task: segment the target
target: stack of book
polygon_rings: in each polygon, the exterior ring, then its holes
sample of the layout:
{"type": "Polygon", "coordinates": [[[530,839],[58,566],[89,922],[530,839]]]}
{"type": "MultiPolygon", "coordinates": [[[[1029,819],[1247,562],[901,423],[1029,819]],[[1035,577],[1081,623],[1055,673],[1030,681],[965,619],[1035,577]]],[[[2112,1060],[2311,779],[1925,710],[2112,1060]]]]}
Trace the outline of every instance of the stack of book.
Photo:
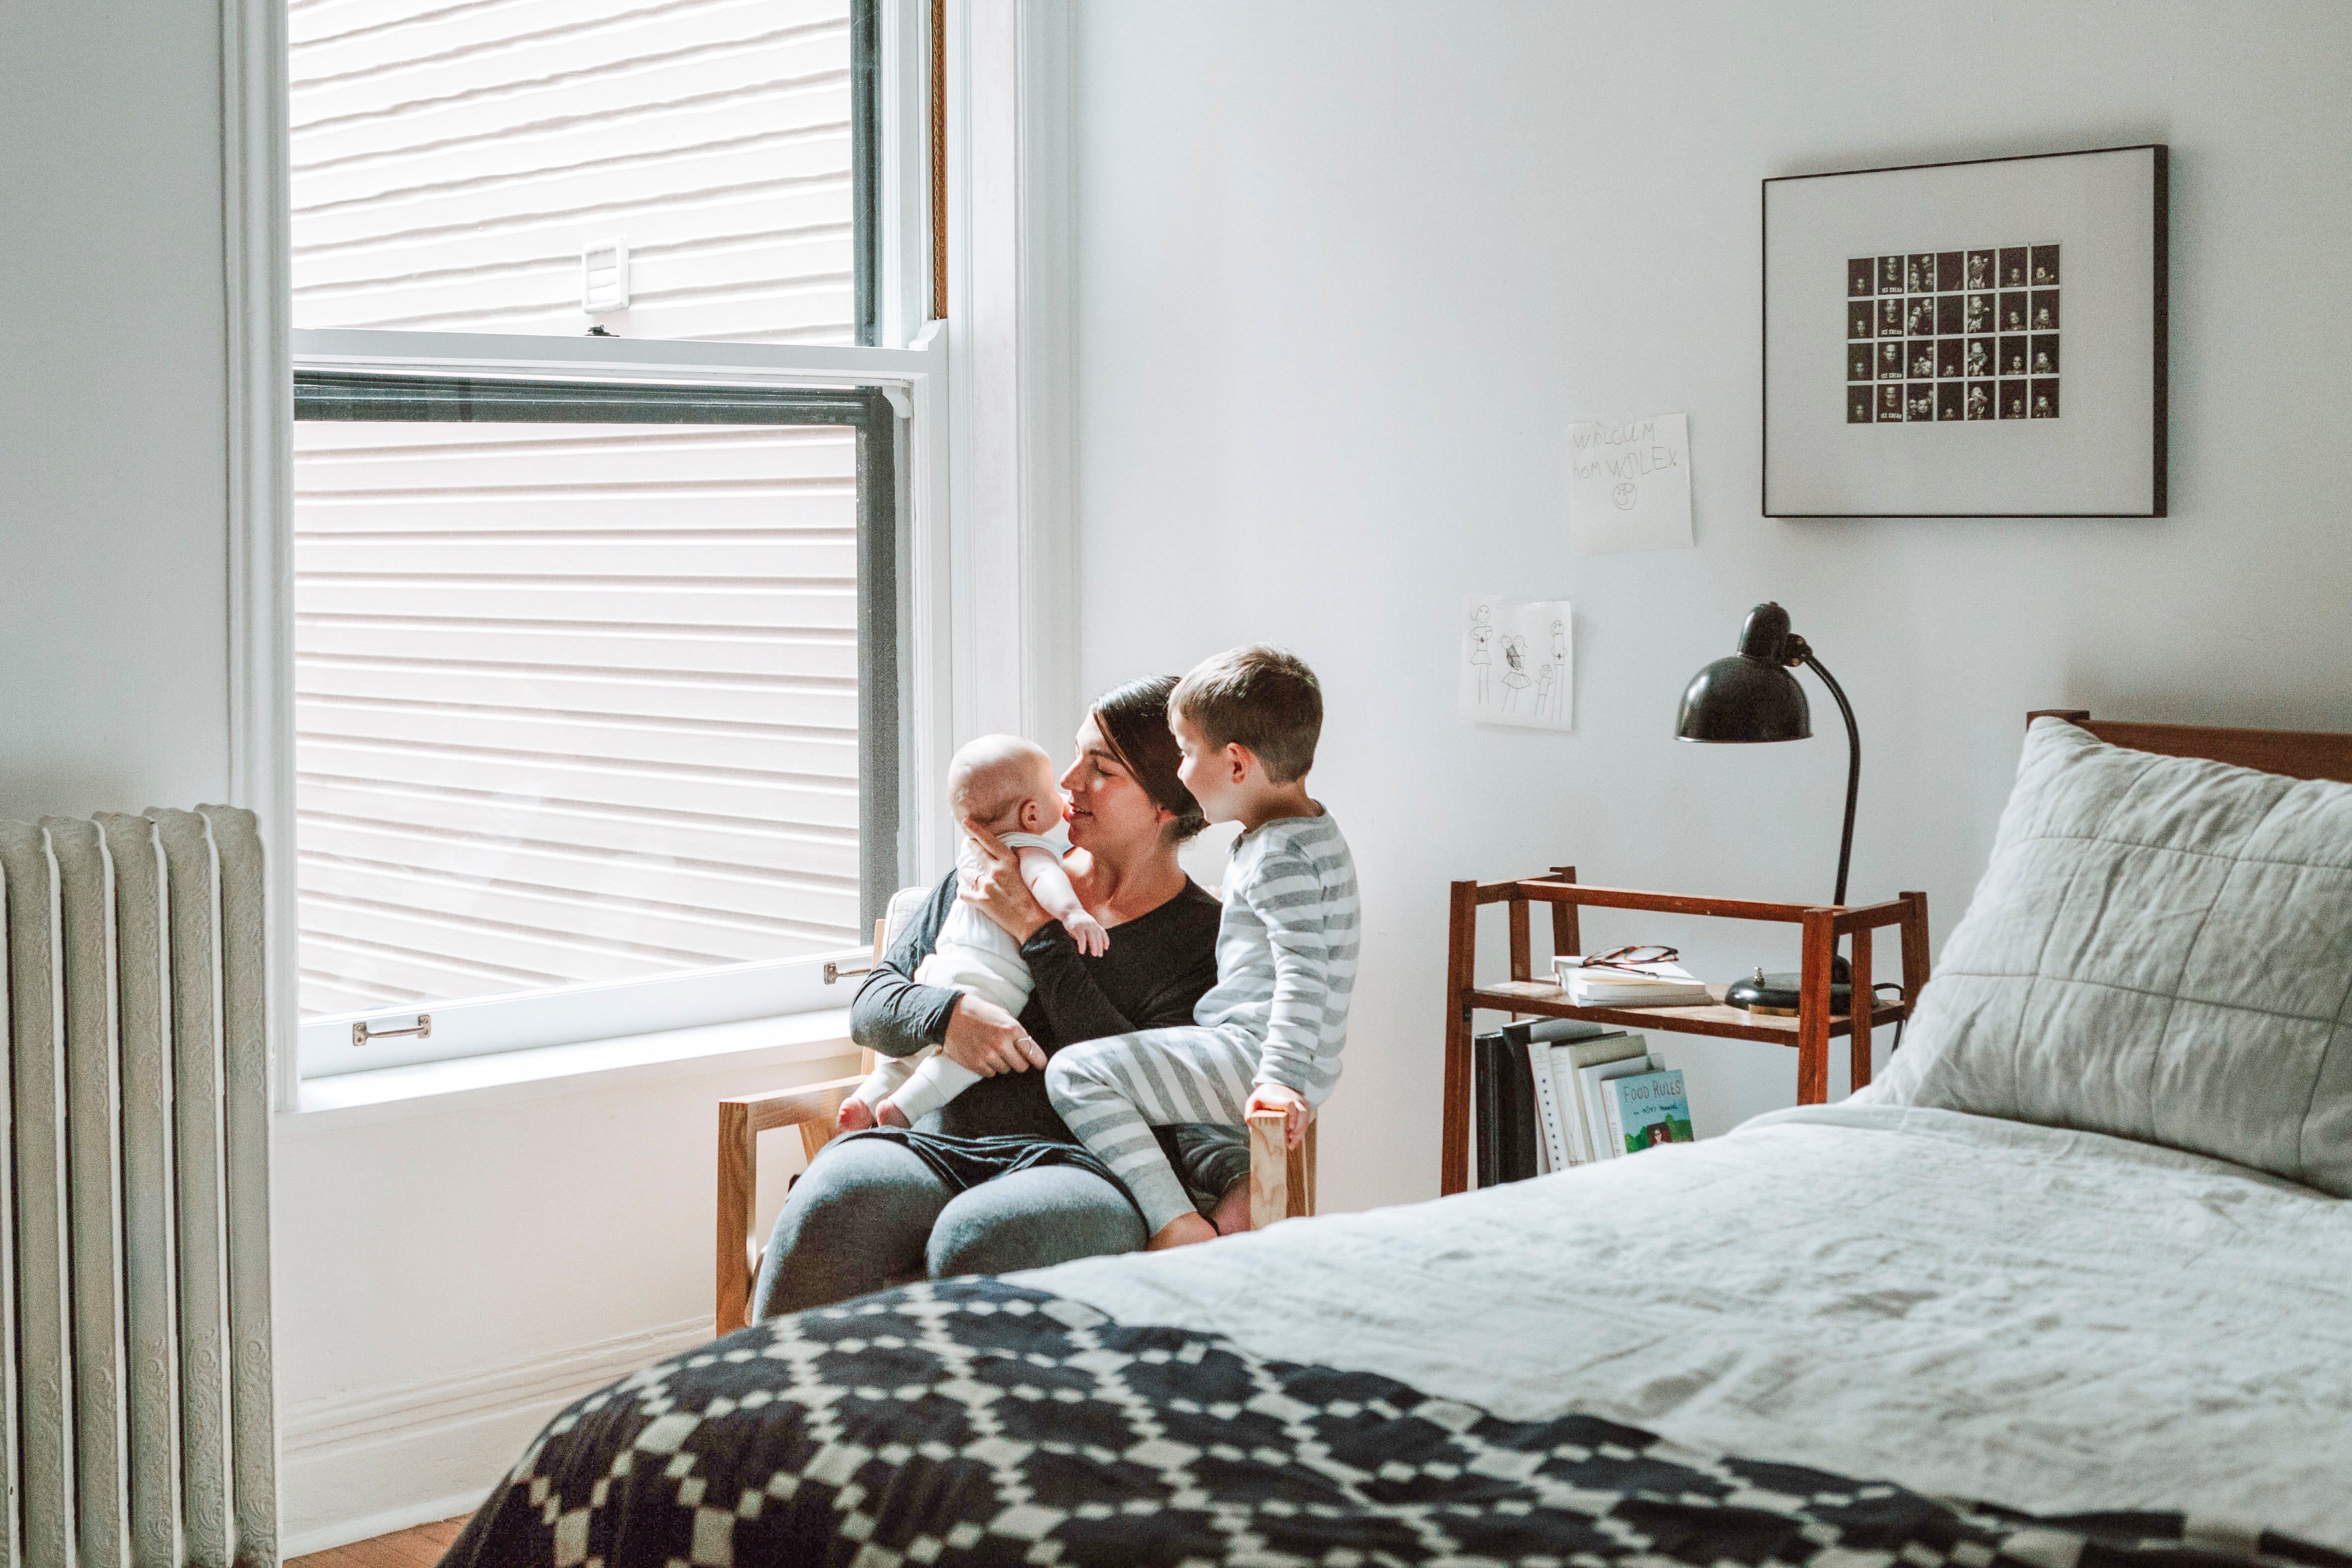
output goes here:
{"type": "Polygon", "coordinates": [[[1641,1035],[1576,1019],[1511,1024],[1473,1040],[1475,1133],[1478,1186],[1518,1180],[1694,1137],[1680,1070],[1661,1069],[1641,1035]]]}
{"type": "Polygon", "coordinates": [[[1631,965],[1586,966],[1577,956],[1561,956],[1554,960],[1556,980],[1576,1005],[1600,1007],[1709,1005],[1715,999],[1706,984],[1678,964],[1668,962],[1631,965]]]}

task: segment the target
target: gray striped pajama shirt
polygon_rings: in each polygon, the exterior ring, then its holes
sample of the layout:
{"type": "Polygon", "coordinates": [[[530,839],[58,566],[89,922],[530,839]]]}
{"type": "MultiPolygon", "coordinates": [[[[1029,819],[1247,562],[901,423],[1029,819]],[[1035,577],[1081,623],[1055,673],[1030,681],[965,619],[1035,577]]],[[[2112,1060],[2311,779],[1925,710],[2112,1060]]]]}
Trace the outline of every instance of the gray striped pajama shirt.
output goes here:
{"type": "Polygon", "coordinates": [[[1069,1130],[1128,1185],[1152,1234],[1193,1206],[1150,1131],[1153,1126],[1195,1122],[1240,1123],[1255,1084],[1277,1083],[1292,1088],[1318,1108],[1338,1080],[1359,951],[1360,908],[1353,860],[1332,816],[1279,818],[1236,840],[1228,870],[1218,941],[1218,983],[1196,1004],[1193,1026],[1144,1031],[1065,1047],[1047,1064],[1045,1087],[1069,1130]]]}

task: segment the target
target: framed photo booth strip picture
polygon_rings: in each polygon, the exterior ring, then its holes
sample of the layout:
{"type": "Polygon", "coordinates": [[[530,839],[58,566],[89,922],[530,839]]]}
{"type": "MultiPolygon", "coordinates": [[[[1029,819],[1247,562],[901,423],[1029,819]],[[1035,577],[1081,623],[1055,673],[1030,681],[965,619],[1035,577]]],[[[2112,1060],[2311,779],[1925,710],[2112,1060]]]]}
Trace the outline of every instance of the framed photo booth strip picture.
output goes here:
{"type": "Polygon", "coordinates": [[[2149,145],[1766,179],[1763,183],[1763,512],[1781,517],[2166,516],[2168,148],[2149,145]]]}

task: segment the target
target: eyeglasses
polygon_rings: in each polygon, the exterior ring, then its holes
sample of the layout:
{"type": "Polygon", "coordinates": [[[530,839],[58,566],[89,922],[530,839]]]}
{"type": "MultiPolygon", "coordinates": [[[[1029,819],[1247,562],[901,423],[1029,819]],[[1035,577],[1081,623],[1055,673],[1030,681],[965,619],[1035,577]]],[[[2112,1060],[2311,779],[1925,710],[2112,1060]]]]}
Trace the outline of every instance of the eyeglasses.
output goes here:
{"type": "Polygon", "coordinates": [[[1637,944],[1622,947],[1605,953],[1583,958],[1577,967],[1637,970],[1643,966],[1674,962],[1680,956],[1677,948],[1659,944],[1637,944]]]}

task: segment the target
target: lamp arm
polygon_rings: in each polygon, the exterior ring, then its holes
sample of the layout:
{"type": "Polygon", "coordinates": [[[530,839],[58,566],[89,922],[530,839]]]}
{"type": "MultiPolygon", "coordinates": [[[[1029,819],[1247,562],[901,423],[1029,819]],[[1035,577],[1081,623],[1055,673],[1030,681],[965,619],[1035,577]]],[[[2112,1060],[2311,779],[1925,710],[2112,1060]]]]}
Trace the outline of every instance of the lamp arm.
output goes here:
{"type": "Polygon", "coordinates": [[[1801,661],[1822,679],[1835,700],[1843,716],[1849,738],[1850,758],[1840,850],[1833,903],[1842,907],[1845,903],[1861,766],[1861,753],[1857,727],[1853,710],[1839,683],[1807,647],[1801,655],[1801,661]]]}

